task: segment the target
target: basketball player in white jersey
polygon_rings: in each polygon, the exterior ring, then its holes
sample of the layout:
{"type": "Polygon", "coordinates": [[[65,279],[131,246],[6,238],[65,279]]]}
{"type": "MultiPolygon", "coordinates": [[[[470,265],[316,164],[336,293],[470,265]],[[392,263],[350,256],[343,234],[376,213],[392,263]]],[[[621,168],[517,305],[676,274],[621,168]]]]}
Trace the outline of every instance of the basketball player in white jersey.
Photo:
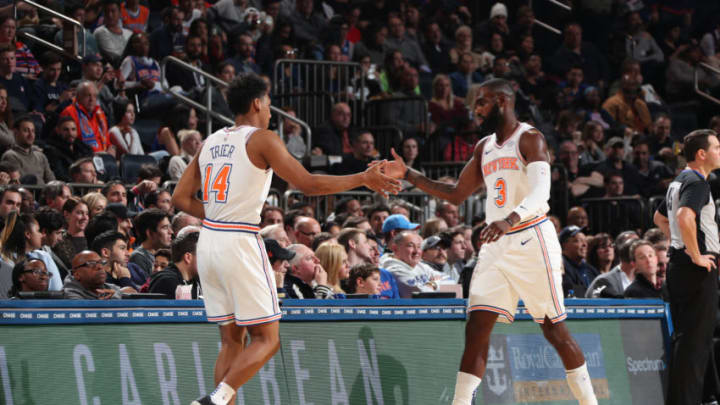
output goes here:
{"type": "Polygon", "coordinates": [[[363,186],[382,193],[397,193],[400,189],[400,182],[381,173],[382,165],[375,166],[362,173],[344,176],[310,175],[288,151],[278,135],[267,129],[271,117],[268,87],[259,76],[253,74],[237,77],[230,86],[228,96],[230,108],[235,115],[235,126],[218,131],[207,138],[201,149],[184,172],[174,192],[173,203],[177,209],[204,219],[197,249],[197,262],[208,320],[219,324],[221,348],[214,370],[216,388],[212,393],[192,402],[192,405],[224,405],[230,403],[239,388],[253,376],[279,349],[279,325],[280,312],[272,269],[261,239],[258,234],[261,210],[270,186],[273,172],[307,195],[331,194],[363,186]],[[246,332],[251,336],[250,344],[245,348],[246,332]],[[202,199],[195,198],[199,189],[202,199]]]}
{"type": "Polygon", "coordinates": [[[458,205],[480,188],[483,180],[487,189],[486,220],[489,224],[481,235],[482,246],[471,282],[468,305],[469,319],[466,328],[465,348],[457,378],[453,405],[468,405],[485,372],[491,331],[496,321],[513,322],[518,300],[522,299],[529,312],[540,325],[544,335],[558,352],[566,370],[568,383],[572,392],[581,405],[596,405],[597,403],[582,351],[572,337],[563,321],[566,317],[561,286],[561,250],[555,228],[547,218],[551,179],[548,153],[544,137],[538,130],[517,120],[514,111],[514,93],[509,83],[501,78],[483,83],[476,100],[475,112],[485,133],[495,131],[478,142],[473,155],[462,171],[457,182],[453,185],[431,180],[406,165],[393,149],[395,160],[385,165],[386,173],[397,178],[404,178],[424,191],[458,205]]]}

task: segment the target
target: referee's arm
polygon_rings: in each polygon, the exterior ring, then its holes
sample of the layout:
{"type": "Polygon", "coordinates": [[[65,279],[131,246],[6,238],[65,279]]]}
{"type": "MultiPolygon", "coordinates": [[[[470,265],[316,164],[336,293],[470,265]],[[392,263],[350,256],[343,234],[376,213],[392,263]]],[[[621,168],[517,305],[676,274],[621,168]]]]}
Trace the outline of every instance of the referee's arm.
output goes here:
{"type": "Polygon", "coordinates": [[[696,215],[694,209],[684,206],[678,208],[676,216],[678,227],[680,231],[681,237],[686,248],[686,252],[693,262],[700,267],[705,267],[709,273],[714,267],[715,269],[714,256],[710,255],[701,255],[699,249],[697,241],[696,220],[696,215]]]}

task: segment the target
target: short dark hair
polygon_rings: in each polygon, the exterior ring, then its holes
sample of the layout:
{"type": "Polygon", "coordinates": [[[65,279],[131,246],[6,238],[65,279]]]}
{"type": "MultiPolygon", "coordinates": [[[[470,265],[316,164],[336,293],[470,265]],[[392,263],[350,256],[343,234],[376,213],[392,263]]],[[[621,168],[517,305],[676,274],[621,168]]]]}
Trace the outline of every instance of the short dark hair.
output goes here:
{"type": "Polygon", "coordinates": [[[229,87],[228,98],[228,103],[232,113],[236,115],[241,114],[247,114],[254,99],[261,98],[267,94],[269,89],[266,82],[257,74],[251,73],[238,76],[232,81],[229,87]]]}
{"type": "Polygon", "coordinates": [[[646,240],[642,239],[638,239],[634,240],[630,243],[629,250],[631,261],[635,261],[635,253],[638,248],[642,246],[649,246],[653,248],[654,250],[654,247],[652,243],[646,240]]]}
{"type": "Polygon", "coordinates": [[[8,192],[14,192],[20,194],[19,186],[15,185],[6,185],[8,186],[0,187],[0,201],[4,200],[4,195],[8,192]]]}
{"type": "Polygon", "coordinates": [[[349,241],[355,241],[358,235],[362,234],[366,234],[365,232],[357,228],[350,227],[341,230],[337,238],[339,244],[345,248],[346,252],[350,251],[349,241]]]}
{"type": "Polygon", "coordinates": [[[54,180],[47,183],[46,184],[43,190],[43,197],[45,202],[55,199],[57,196],[62,195],[63,189],[66,187],[70,188],[65,182],[58,180],[54,180]]]}
{"type": "Polygon", "coordinates": [[[634,136],[633,137],[631,141],[631,145],[633,148],[640,145],[647,145],[649,148],[651,143],[650,138],[646,135],[642,134],[638,134],[634,136]]]}
{"type": "Polygon", "coordinates": [[[63,117],[59,117],[55,125],[55,128],[58,128],[63,124],[70,121],[74,122],[74,119],[70,116],[61,116],[63,117]]]}
{"type": "Polygon", "coordinates": [[[92,250],[101,255],[101,250],[104,248],[108,249],[112,249],[112,247],[116,242],[117,240],[121,240],[126,241],[125,235],[124,235],[116,230],[108,230],[97,235],[92,242],[91,246],[92,250]]]}
{"type": "Polygon", "coordinates": [[[170,219],[167,213],[157,208],[144,209],[135,219],[134,224],[136,231],[136,235],[139,243],[143,243],[147,238],[147,231],[155,232],[160,222],[165,218],[170,219]]]}
{"type": "Polygon", "coordinates": [[[151,179],[155,177],[161,177],[162,179],[163,174],[159,167],[155,164],[144,164],[140,166],[138,173],[138,179],[141,180],[151,179]]]}
{"type": "Polygon", "coordinates": [[[20,170],[19,166],[15,163],[11,161],[7,160],[3,161],[0,161],[0,172],[10,173],[15,172],[20,170]]]}
{"type": "Polygon", "coordinates": [[[315,236],[311,245],[311,250],[316,251],[321,244],[333,238],[332,234],[328,232],[322,232],[320,233],[319,233],[315,236]]]}
{"type": "Polygon", "coordinates": [[[81,166],[87,163],[92,163],[94,166],[94,163],[92,157],[85,157],[79,159],[74,162],[73,162],[69,168],[69,172],[70,176],[74,176],[80,173],[81,171],[81,166]]]}
{"type": "Polygon", "coordinates": [[[95,238],[99,235],[108,231],[117,231],[118,225],[117,216],[111,211],[106,210],[92,217],[89,221],[85,231],[85,235],[88,245],[92,246],[95,238]]]}
{"type": "Polygon", "coordinates": [[[78,206],[82,204],[86,206],[87,208],[88,204],[78,197],[74,196],[72,196],[64,203],[62,208],[63,212],[71,212],[78,206]]]}
{"type": "Polygon", "coordinates": [[[270,206],[270,205],[262,209],[260,216],[261,216],[261,222],[263,222],[268,212],[275,211],[279,212],[282,216],[284,216],[284,212],[282,208],[277,206],[270,206]]]}
{"type": "Polygon", "coordinates": [[[350,227],[355,228],[357,227],[364,222],[368,222],[369,221],[367,217],[363,216],[349,216],[342,224],[341,228],[346,228],[350,227]]]}
{"type": "Polygon", "coordinates": [[[168,193],[173,194],[168,190],[163,188],[159,188],[154,192],[149,193],[145,196],[144,201],[145,208],[146,207],[150,207],[155,206],[156,208],[160,194],[164,193],[168,193]]]}
{"type": "Polygon", "coordinates": [[[351,267],[348,283],[348,292],[353,293],[357,290],[357,283],[358,279],[366,279],[375,273],[380,273],[378,266],[371,264],[362,264],[351,267]]]}
{"type": "Polygon", "coordinates": [[[171,249],[171,259],[173,263],[177,263],[181,261],[183,257],[186,253],[190,253],[195,254],[198,240],[199,236],[199,232],[195,231],[191,231],[183,234],[178,237],[172,242],[171,249]]]}
{"type": "Polygon", "coordinates": [[[707,150],[709,147],[709,136],[718,136],[715,131],[708,129],[699,129],[691,132],[683,138],[683,153],[687,162],[694,162],[696,155],[699,150],[707,150]]]}
{"type": "Polygon", "coordinates": [[[39,62],[43,68],[54,64],[62,62],[62,58],[54,51],[46,51],[40,55],[39,62]]]}
{"type": "Polygon", "coordinates": [[[120,181],[116,180],[112,180],[108,182],[102,187],[101,192],[106,198],[111,188],[117,185],[121,185],[121,186],[125,187],[123,183],[120,181]]]}
{"type": "Polygon", "coordinates": [[[629,263],[635,260],[631,253],[631,248],[636,239],[625,240],[620,246],[615,245],[618,253],[618,256],[621,262],[629,263]]]}
{"type": "Polygon", "coordinates": [[[35,212],[35,218],[38,223],[40,231],[52,232],[63,228],[64,224],[64,217],[58,210],[46,206],[42,207],[35,212]]]}
{"type": "Polygon", "coordinates": [[[33,127],[35,124],[33,118],[28,114],[24,114],[15,119],[15,120],[13,124],[13,128],[15,129],[19,129],[22,123],[27,122],[33,123],[33,127]]]}
{"type": "Polygon", "coordinates": [[[172,254],[170,249],[162,248],[156,251],[154,255],[155,258],[160,257],[164,257],[168,259],[169,262],[172,258],[172,254]]]}

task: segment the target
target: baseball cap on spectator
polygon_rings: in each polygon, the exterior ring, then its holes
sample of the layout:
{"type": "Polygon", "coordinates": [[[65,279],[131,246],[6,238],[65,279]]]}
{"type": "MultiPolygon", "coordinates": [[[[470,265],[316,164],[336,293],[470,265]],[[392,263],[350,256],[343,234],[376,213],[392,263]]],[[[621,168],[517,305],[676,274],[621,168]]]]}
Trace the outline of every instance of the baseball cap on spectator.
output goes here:
{"type": "Polygon", "coordinates": [[[507,7],[502,3],[495,3],[491,9],[490,14],[490,19],[492,19],[497,16],[503,16],[507,18],[508,14],[507,7]]]}
{"type": "Polygon", "coordinates": [[[421,245],[421,250],[424,251],[430,249],[431,249],[437,246],[442,242],[442,238],[441,237],[436,235],[432,235],[424,240],[423,241],[421,245]]]}
{"type": "Polygon", "coordinates": [[[584,231],[585,228],[583,226],[582,228],[575,225],[569,225],[571,226],[567,226],[560,231],[559,238],[560,244],[562,244],[568,240],[570,238],[574,236],[578,233],[584,231]]]}
{"type": "Polygon", "coordinates": [[[605,148],[624,147],[624,141],[622,138],[618,137],[612,137],[605,143],[605,148]]]}
{"type": "Polygon", "coordinates": [[[89,54],[85,56],[84,55],[82,62],[85,63],[89,63],[102,62],[102,59],[100,55],[98,54],[89,54]]]}
{"type": "Polygon", "coordinates": [[[393,230],[401,229],[402,230],[414,230],[419,228],[420,224],[415,223],[411,223],[404,215],[400,214],[394,214],[387,217],[383,223],[382,228],[382,233],[387,233],[393,230]]]}
{"type": "Polygon", "coordinates": [[[120,203],[109,203],[105,209],[114,213],[117,217],[122,219],[126,219],[134,217],[137,213],[128,210],[126,206],[120,203]]]}
{"type": "Polygon", "coordinates": [[[283,248],[276,240],[267,238],[269,239],[264,239],[264,242],[267,254],[270,261],[272,263],[278,260],[290,260],[294,258],[296,253],[288,249],[283,248]]]}

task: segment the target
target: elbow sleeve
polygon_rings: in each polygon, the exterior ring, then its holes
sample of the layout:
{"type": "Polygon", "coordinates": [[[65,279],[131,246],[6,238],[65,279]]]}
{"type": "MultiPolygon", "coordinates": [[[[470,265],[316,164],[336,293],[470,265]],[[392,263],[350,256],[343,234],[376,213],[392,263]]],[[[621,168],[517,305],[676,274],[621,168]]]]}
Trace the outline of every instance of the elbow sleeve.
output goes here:
{"type": "Polygon", "coordinates": [[[530,185],[530,192],[514,210],[521,218],[525,218],[535,213],[549,200],[551,183],[551,172],[549,163],[542,161],[531,162],[527,165],[528,181],[530,185]]]}

